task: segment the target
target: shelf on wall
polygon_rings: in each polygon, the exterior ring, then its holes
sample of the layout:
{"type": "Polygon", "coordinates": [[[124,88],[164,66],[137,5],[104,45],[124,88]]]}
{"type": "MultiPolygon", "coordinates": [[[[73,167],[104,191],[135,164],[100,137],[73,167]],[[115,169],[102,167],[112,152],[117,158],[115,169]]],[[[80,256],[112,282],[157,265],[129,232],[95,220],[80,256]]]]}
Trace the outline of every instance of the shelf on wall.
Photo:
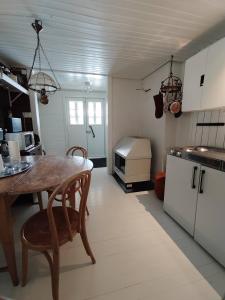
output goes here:
{"type": "Polygon", "coordinates": [[[5,74],[1,72],[0,73],[0,87],[1,85],[4,89],[5,88],[9,89],[10,92],[14,92],[23,93],[27,95],[28,95],[28,90],[23,87],[14,80],[10,78],[10,77],[5,74]]]}

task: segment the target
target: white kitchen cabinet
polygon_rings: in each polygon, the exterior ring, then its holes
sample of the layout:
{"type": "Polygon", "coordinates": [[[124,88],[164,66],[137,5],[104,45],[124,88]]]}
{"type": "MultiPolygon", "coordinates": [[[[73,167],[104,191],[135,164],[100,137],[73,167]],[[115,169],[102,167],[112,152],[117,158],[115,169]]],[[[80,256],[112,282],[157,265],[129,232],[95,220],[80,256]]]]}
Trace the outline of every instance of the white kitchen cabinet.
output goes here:
{"type": "MultiPolygon", "coordinates": [[[[202,166],[200,170],[206,173],[203,174],[202,185],[202,192],[203,193],[199,192],[198,197],[198,201],[196,218],[195,231],[194,237],[204,248],[222,264],[225,265],[225,216],[224,218],[225,210],[225,173],[217,170],[202,166]]],[[[201,173],[200,176],[201,179],[201,173]]]]}
{"type": "Polygon", "coordinates": [[[184,112],[189,111],[201,110],[202,108],[201,99],[202,101],[203,85],[202,87],[203,83],[201,85],[201,78],[203,81],[206,69],[206,65],[208,48],[206,48],[190,58],[185,62],[184,82],[183,89],[183,94],[182,109],[184,112]]]}
{"type": "Polygon", "coordinates": [[[206,66],[202,97],[201,104],[202,109],[213,109],[218,108],[225,107],[225,37],[209,47],[208,46],[208,50],[206,66]]]}
{"type": "Polygon", "coordinates": [[[164,210],[170,215],[183,227],[192,235],[194,234],[194,229],[196,209],[197,202],[198,184],[200,165],[198,164],[181,158],[168,155],[167,158],[166,181],[165,185],[164,210]]]}

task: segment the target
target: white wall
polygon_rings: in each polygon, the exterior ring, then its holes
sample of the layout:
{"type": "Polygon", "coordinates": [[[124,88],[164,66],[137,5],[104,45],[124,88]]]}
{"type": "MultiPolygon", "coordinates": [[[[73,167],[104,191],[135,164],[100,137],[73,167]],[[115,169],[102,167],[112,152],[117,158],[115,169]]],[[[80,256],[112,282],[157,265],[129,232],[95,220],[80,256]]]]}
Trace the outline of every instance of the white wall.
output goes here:
{"type": "MultiPolygon", "coordinates": [[[[156,172],[162,170],[165,166],[165,160],[167,148],[175,145],[176,141],[176,132],[177,124],[179,119],[175,119],[173,115],[170,113],[163,114],[162,118],[158,119],[155,118],[155,106],[153,96],[158,93],[161,85],[161,81],[165,79],[169,74],[170,64],[168,63],[156,71],[145,79],[144,78],[143,85],[145,89],[151,88],[151,91],[147,93],[144,102],[142,109],[143,113],[142,117],[142,121],[143,135],[147,136],[151,139],[152,151],[152,175],[154,176],[156,172]]],[[[183,69],[182,64],[174,63],[173,68],[174,75],[176,75],[182,78],[183,76],[183,69]]]]}
{"type": "MultiPolygon", "coordinates": [[[[42,140],[43,147],[48,154],[64,155],[68,147],[67,138],[67,134],[65,114],[65,108],[64,103],[66,97],[83,97],[87,96],[86,93],[78,91],[62,91],[57,92],[53,95],[49,97],[49,101],[48,105],[44,105],[39,102],[40,123],[42,140]]],[[[106,93],[102,92],[91,92],[87,97],[96,97],[105,98],[106,93]]]]}
{"type": "Polygon", "coordinates": [[[200,126],[196,126],[197,123],[203,123],[212,122],[219,123],[217,122],[225,123],[225,109],[220,110],[206,111],[193,112],[185,114],[185,123],[184,121],[180,124],[179,129],[180,132],[179,135],[177,133],[177,140],[176,144],[179,146],[190,145],[197,146],[201,145],[208,146],[212,147],[225,148],[225,126],[214,126],[210,127],[208,126],[204,127],[200,126]]]}
{"type": "Polygon", "coordinates": [[[108,141],[108,164],[109,172],[113,171],[112,170],[112,151],[115,146],[122,137],[129,136],[143,136],[143,129],[141,125],[142,121],[143,113],[143,102],[145,101],[145,97],[144,92],[135,90],[138,88],[141,88],[142,84],[141,80],[133,80],[114,78],[109,78],[108,85],[108,99],[109,119],[108,134],[109,132],[108,141]]]}
{"type": "Polygon", "coordinates": [[[141,80],[132,80],[112,78],[112,83],[112,137],[112,146],[114,147],[121,138],[125,136],[134,135],[138,136],[142,135],[142,130],[141,123],[143,111],[143,102],[145,98],[142,91],[137,91],[136,89],[141,87],[141,80]]]}

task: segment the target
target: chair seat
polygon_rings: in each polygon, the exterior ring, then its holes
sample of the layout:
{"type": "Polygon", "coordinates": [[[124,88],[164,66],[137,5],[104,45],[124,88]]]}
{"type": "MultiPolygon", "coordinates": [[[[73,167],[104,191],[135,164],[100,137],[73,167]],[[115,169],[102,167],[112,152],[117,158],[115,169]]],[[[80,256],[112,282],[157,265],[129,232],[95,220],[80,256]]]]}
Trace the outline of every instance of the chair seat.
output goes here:
{"type": "MultiPolygon", "coordinates": [[[[52,248],[51,241],[51,236],[49,228],[48,218],[47,213],[47,209],[40,211],[27,220],[24,225],[22,229],[22,234],[26,241],[34,246],[34,247],[39,246],[43,246],[43,248],[52,248]]],[[[62,207],[61,206],[57,206],[52,208],[54,216],[58,234],[59,245],[62,245],[70,240],[68,232],[68,229],[62,207]]],[[[67,209],[71,225],[72,234],[74,235],[77,233],[79,222],[78,212],[68,206],[67,209]]]]}

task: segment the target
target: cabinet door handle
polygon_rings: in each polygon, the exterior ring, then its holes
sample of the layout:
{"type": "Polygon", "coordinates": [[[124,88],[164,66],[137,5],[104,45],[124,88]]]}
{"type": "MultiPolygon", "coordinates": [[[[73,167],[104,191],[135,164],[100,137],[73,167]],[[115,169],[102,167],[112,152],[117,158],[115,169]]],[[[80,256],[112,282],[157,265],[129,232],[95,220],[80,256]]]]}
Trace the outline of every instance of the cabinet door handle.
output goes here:
{"type": "Polygon", "coordinates": [[[203,179],[205,174],[205,170],[201,170],[200,174],[200,178],[199,191],[200,194],[203,194],[203,179]]]}
{"type": "Polygon", "coordinates": [[[192,180],[192,184],[191,185],[192,189],[195,189],[196,187],[195,182],[196,172],[198,168],[199,167],[195,166],[193,167],[192,180]]]}
{"type": "Polygon", "coordinates": [[[204,82],[205,74],[202,74],[200,78],[200,86],[201,88],[204,84],[204,82]]]}

